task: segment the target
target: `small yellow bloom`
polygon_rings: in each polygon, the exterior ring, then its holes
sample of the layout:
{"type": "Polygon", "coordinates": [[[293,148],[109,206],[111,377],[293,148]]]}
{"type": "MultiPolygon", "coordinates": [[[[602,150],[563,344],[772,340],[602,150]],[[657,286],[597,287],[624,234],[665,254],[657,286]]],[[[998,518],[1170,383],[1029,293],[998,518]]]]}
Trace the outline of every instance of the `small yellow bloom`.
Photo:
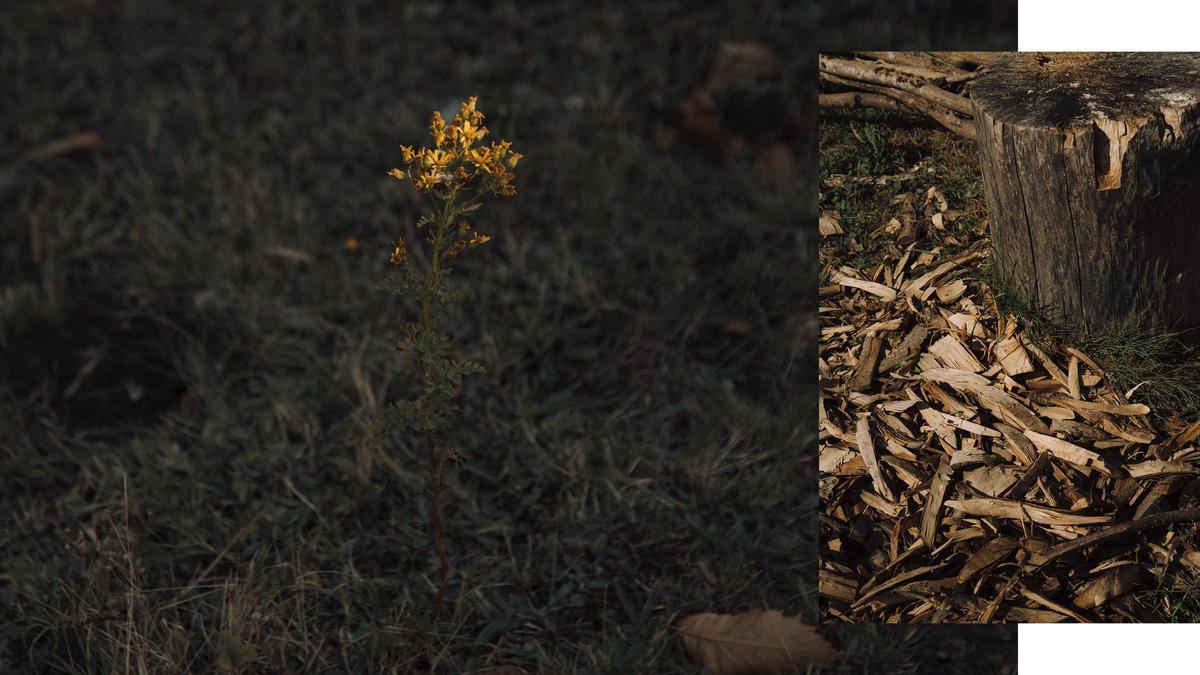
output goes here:
{"type": "Polygon", "coordinates": [[[435,110],[432,115],[430,125],[430,129],[434,139],[437,148],[441,148],[445,142],[446,132],[445,134],[446,125],[439,111],[435,110]]]}
{"type": "Polygon", "coordinates": [[[510,169],[515,168],[518,162],[523,158],[523,154],[515,152],[513,152],[507,156],[504,161],[505,165],[510,169]]]}
{"type": "Polygon", "coordinates": [[[443,150],[435,149],[424,152],[422,159],[422,167],[438,170],[446,168],[455,158],[455,154],[443,150]]]}
{"type": "Polygon", "coordinates": [[[464,233],[464,234],[470,231],[470,226],[467,221],[463,220],[464,221],[460,221],[458,225],[460,232],[464,233]]]}
{"type": "Polygon", "coordinates": [[[468,120],[463,120],[460,124],[452,129],[452,134],[457,142],[463,147],[467,147],[487,134],[487,129],[471,122],[468,120]]]}
{"type": "Polygon", "coordinates": [[[404,163],[409,164],[413,163],[418,155],[412,146],[402,145],[400,147],[402,154],[404,163]]]}
{"type": "Polygon", "coordinates": [[[470,96],[460,107],[460,114],[463,119],[469,119],[474,121],[477,123],[483,119],[483,115],[476,110],[477,96],[470,96]]]}
{"type": "Polygon", "coordinates": [[[490,241],[491,237],[487,235],[479,234],[481,233],[476,232],[468,243],[471,248],[475,248],[490,241]]]}
{"type": "Polygon", "coordinates": [[[401,170],[397,168],[392,168],[387,174],[391,176],[398,180],[404,180],[407,176],[406,172],[401,170]]]}
{"type": "Polygon", "coordinates": [[[413,178],[413,184],[416,189],[423,191],[428,190],[440,183],[442,175],[435,171],[422,172],[420,175],[413,178]]]}
{"type": "Polygon", "coordinates": [[[389,263],[395,266],[399,266],[404,263],[406,256],[406,246],[403,239],[399,239],[394,243],[394,248],[389,257],[389,263]]]}
{"type": "Polygon", "coordinates": [[[491,148],[474,148],[469,151],[469,159],[478,169],[488,174],[494,173],[494,168],[492,164],[491,148]]]}

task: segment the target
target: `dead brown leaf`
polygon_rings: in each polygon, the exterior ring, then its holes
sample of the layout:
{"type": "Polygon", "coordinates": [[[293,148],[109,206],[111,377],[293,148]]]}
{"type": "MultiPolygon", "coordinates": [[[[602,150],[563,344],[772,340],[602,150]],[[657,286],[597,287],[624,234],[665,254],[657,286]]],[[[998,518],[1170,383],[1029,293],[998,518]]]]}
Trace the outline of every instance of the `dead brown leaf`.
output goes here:
{"type": "Polygon", "coordinates": [[[840,655],[813,627],[794,617],[786,617],[780,611],[757,609],[734,615],[707,613],[694,614],[681,619],[678,624],[679,635],[685,649],[692,659],[699,662],[714,675],[751,675],[789,672],[795,669],[836,659],[840,655]]]}

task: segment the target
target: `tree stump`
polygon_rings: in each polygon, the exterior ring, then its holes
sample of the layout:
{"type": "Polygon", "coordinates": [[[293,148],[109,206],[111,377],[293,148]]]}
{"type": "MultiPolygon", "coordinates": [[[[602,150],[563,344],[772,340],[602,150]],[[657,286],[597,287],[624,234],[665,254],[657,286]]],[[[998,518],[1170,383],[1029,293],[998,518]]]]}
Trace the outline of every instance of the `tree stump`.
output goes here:
{"type": "MultiPolygon", "coordinates": [[[[1200,325],[1200,55],[1156,53],[1022,53],[1003,56],[972,85],[971,92],[996,267],[1011,286],[1059,319],[1093,332],[1133,324],[1188,331],[1200,325]]],[[[1200,330],[1183,336],[1197,342],[1200,330]]]]}

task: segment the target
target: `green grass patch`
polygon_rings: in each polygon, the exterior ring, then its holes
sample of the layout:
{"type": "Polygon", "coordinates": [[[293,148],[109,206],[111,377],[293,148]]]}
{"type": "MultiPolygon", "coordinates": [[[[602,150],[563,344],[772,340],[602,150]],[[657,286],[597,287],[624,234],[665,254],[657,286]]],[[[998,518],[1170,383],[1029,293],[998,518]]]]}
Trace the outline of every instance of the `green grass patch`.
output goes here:
{"type": "Polygon", "coordinates": [[[794,50],[804,13],[792,3],[726,3],[684,13],[668,2],[597,8],[585,3],[424,3],[204,2],[169,8],[157,3],[23,3],[0,13],[0,114],[8,123],[0,144],[0,457],[0,671],[470,672],[499,664],[552,673],[693,672],[670,628],[679,614],[769,606],[815,619],[815,408],[813,344],[798,339],[810,319],[815,238],[789,224],[808,209],[806,190],[765,188],[752,178],[749,156],[717,157],[685,140],[668,149],[654,142],[656,127],[674,125],[678,101],[708,78],[707,66],[722,41],[758,38],[777,51],[784,108],[799,112],[797,83],[812,61],[794,50]],[[382,290],[391,243],[416,218],[418,204],[385,172],[400,163],[399,144],[420,142],[428,116],[477,94],[492,133],[523,151],[517,200],[492,209],[475,225],[494,240],[456,268],[454,289],[465,295],[446,319],[452,344],[488,370],[463,382],[462,424],[446,437],[467,459],[447,472],[446,533],[454,570],[441,623],[426,620],[438,565],[429,543],[421,445],[409,437],[371,443],[371,421],[402,392],[397,349],[415,305],[382,290]],[[102,134],[105,149],[30,160],[28,149],[82,130],[102,134]]]}

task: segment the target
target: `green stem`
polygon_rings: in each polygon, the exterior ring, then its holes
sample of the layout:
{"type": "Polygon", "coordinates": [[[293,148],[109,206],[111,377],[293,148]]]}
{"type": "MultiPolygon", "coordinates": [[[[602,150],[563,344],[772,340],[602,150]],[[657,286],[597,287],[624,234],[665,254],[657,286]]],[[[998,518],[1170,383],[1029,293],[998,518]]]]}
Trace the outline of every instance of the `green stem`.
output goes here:
{"type": "MultiPolygon", "coordinates": [[[[443,601],[450,574],[449,564],[445,549],[441,514],[442,460],[436,448],[437,438],[433,430],[426,433],[429,476],[429,493],[433,542],[439,560],[440,576],[438,587],[431,608],[431,620],[436,623],[443,601]]],[[[441,268],[442,244],[449,227],[457,194],[457,188],[446,199],[441,214],[435,227],[431,258],[431,266],[422,297],[422,331],[432,331],[431,307],[433,303],[433,295],[441,268]]],[[[429,389],[433,386],[430,373],[427,367],[426,372],[422,374],[427,400],[431,400],[429,389]]],[[[426,418],[432,417],[432,410],[425,410],[426,418]]]]}
{"type": "Polygon", "coordinates": [[[422,325],[425,330],[430,330],[432,296],[437,277],[439,273],[442,253],[441,248],[445,233],[448,227],[448,222],[451,218],[452,210],[457,194],[457,188],[447,198],[441,214],[436,225],[435,229],[431,261],[431,269],[426,284],[422,299],[422,325]]]}

